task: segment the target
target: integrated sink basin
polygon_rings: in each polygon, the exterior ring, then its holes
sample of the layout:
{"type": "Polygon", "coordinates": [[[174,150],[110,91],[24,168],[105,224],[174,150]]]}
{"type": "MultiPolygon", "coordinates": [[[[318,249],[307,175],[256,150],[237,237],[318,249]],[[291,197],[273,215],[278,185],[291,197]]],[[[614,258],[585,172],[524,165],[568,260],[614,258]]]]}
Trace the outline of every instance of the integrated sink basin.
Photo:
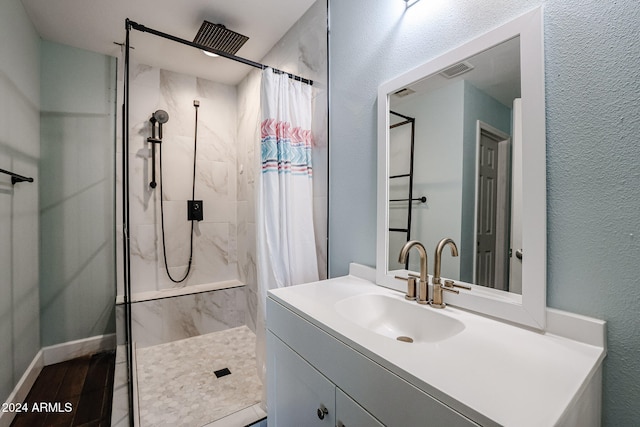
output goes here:
{"type": "Polygon", "coordinates": [[[394,298],[386,295],[376,294],[362,294],[345,298],[336,302],[334,307],[337,312],[346,319],[360,326],[377,334],[396,340],[408,343],[430,343],[444,340],[461,332],[465,327],[462,322],[426,306],[421,306],[416,303],[394,298]]]}

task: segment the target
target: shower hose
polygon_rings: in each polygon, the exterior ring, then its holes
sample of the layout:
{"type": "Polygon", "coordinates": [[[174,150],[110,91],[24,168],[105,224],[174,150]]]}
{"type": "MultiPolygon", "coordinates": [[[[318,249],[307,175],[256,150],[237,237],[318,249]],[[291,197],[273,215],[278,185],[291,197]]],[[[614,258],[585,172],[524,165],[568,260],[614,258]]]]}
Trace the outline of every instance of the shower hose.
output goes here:
{"type": "MultiPolygon", "coordinates": [[[[161,218],[161,223],[162,245],[165,270],[170,280],[175,283],[180,283],[186,280],[191,270],[193,257],[193,248],[194,220],[191,221],[190,246],[189,259],[187,269],[182,278],[176,280],[171,274],[168,265],[165,238],[164,216],[163,195],[162,185],[163,181],[162,164],[162,144],[159,144],[159,154],[160,196],[161,218]]],[[[195,197],[196,161],[197,140],[198,118],[198,114],[199,102],[194,101],[195,113],[194,149],[193,160],[192,198],[193,201],[195,197]]]]}

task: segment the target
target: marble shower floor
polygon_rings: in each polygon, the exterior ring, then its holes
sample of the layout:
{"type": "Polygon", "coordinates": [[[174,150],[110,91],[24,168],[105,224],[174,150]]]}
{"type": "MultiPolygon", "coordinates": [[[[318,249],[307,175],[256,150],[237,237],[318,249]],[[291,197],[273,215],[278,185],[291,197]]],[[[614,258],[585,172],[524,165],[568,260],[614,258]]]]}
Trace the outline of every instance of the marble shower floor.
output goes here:
{"type": "Polygon", "coordinates": [[[219,420],[223,423],[224,418],[250,407],[254,407],[261,401],[262,385],[256,373],[255,346],[255,335],[246,325],[226,330],[159,345],[137,349],[137,370],[140,426],[203,426],[219,420]],[[228,367],[231,374],[217,378],[214,372],[228,367]]]}

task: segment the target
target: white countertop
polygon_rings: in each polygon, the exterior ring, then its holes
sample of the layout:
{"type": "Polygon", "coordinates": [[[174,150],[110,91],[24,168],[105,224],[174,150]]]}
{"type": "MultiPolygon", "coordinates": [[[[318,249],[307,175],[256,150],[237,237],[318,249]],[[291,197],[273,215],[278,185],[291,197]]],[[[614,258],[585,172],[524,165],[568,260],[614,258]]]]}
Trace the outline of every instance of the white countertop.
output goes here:
{"type": "MultiPolygon", "coordinates": [[[[361,294],[376,294],[389,296],[410,304],[418,304],[405,301],[402,293],[378,286],[369,281],[352,276],[338,278],[270,291],[270,297],[376,362],[448,405],[464,413],[466,407],[501,425],[532,426],[554,425],[586,386],[599,367],[606,354],[604,348],[572,340],[548,333],[532,331],[474,314],[449,306],[437,313],[460,320],[466,327],[459,333],[442,341],[406,344],[375,333],[348,320],[335,310],[335,303],[345,298],[361,294]]],[[[436,310],[427,306],[419,306],[425,310],[436,310]]]]}

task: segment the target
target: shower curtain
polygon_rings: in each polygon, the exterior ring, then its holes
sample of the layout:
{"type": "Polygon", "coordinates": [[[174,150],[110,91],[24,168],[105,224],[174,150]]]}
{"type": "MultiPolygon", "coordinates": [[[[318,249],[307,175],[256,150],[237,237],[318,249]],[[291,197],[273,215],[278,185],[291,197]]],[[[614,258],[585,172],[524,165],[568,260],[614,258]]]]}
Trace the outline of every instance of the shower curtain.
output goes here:
{"type": "Polygon", "coordinates": [[[312,112],[312,86],[289,78],[287,74],[278,74],[268,68],[262,71],[261,92],[261,170],[257,192],[257,251],[258,307],[256,331],[257,340],[256,351],[259,375],[263,383],[263,406],[266,401],[266,354],[265,307],[268,290],[318,280],[318,274],[313,219],[312,166],[311,158],[312,142],[311,128],[312,112]]]}

